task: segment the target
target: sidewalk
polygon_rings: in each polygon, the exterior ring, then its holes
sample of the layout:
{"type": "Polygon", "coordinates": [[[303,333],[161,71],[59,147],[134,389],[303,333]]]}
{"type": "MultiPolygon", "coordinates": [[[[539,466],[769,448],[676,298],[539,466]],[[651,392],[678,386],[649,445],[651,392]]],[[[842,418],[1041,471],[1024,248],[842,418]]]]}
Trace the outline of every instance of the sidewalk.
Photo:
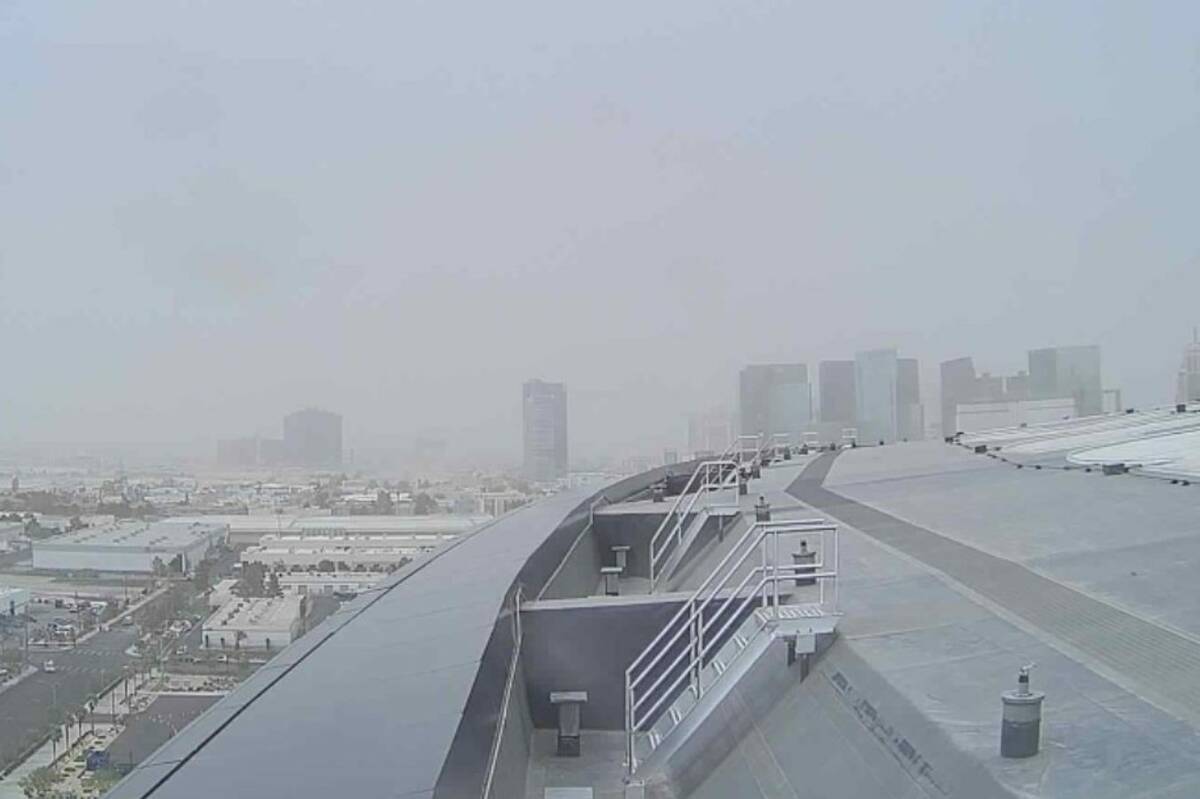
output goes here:
{"type": "Polygon", "coordinates": [[[27,665],[20,674],[11,677],[0,684],[0,693],[20,683],[22,680],[31,675],[37,673],[37,668],[31,665],[27,665]]]}

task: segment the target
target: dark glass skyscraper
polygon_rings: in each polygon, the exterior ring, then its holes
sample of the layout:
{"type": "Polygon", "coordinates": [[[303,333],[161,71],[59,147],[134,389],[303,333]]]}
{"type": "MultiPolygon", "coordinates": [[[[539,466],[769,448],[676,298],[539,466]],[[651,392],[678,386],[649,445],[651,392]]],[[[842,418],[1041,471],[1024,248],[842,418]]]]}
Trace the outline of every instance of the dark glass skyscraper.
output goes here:
{"type": "Polygon", "coordinates": [[[567,418],[567,401],[565,385],[534,379],[523,384],[523,414],[524,430],[523,441],[525,474],[532,480],[547,481],[566,476],[568,469],[567,418]]]}
{"type": "Polygon", "coordinates": [[[295,465],[314,467],[340,467],[342,463],[343,442],[342,427],[342,418],[339,414],[314,408],[309,408],[291,413],[284,418],[284,429],[283,450],[287,462],[295,465]]]}

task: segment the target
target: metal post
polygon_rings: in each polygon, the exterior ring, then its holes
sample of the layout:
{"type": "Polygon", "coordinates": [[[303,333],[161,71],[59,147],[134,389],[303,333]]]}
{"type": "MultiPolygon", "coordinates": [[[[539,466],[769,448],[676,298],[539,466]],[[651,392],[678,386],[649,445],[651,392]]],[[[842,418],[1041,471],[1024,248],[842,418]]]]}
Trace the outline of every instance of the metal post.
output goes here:
{"type": "MultiPolygon", "coordinates": [[[[767,546],[765,541],[761,537],[757,544],[759,546],[761,555],[761,571],[765,579],[767,575],[767,546]]],[[[764,581],[762,592],[762,607],[765,609],[768,605],[768,584],[764,581]]]]}
{"type": "Polygon", "coordinates": [[[689,680],[693,689],[698,695],[699,689],[698,673],[695,668],[694,661],[696,640],[695,613],[695,608],[694,604],[690,604],[689,619],[689,663],[688,667],[689,673],[689,680]]]}
{"type": "Polygon", "coordinates": [[[840,569],[839,563],[840,551],[838,536],[838,530],[835,526],[831,533],[834,557],[833,598],[832,609],[837,611],[839,602],[839,592],[838,585],[840,569]]]}
{"type": "Polygon", "coordinates": [[[632,775],[636,765],[634,762],[633,739],[634,734],[630,678],[628,670],[625,675],[625,694],[624,698],[625,702],[626,752],[626,765],[628,774],[632,775]]]}
{"type": "Polygon", "coordinates": [[[779,614],[779,537],[776,531],[772,531],[771,535],[773,539],[773,553],[774,563],[772,575],[773,575],[774,599],[774,617],[778,620],[779,614]]]}

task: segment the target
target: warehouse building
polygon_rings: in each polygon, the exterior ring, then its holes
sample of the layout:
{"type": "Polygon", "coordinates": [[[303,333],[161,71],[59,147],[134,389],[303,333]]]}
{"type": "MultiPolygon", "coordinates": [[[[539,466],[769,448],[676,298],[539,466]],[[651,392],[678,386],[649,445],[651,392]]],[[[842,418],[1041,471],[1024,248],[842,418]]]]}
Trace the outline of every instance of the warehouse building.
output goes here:
{"type": "Polygon", "coordinates": [[[153,573],[158,568],[168,568],[180,573],[189,573],[208,552],[226,536],[227,526],[218,522],[195,520],[183,521],[170,520],[152,523],[127,521],[85,529],[33,543],[33,568],[60,571],[79,571],[88,570],[105,573],[153,573]]]}
{"type": "Polygon", "coordinates": [[[388,536],[270,535],[263,536],[259,545],[246,548],[241,555],[241,563],[259,563],[276,572],[317,569],[324,571],[352,571],[358,569],[373,571],[387,571],[453,540],[456,536],[448,534],[420,534],[416,535],[388,536]]]}
{"type": "Polygon", "coordinates": [[[311,535],[403,535],[436,534],[454,537],[464,534],[491,520],[489,516],[473,515],[444,515],[410,516],[380,515],[327,516],[284,514],[261,514],[257,515],[235,515],[180,517],[178,521],[218,522],[229,527],[227,542],[230,546],[258,545],[262,537],[268,535],[306,536],[311,535]]]}
{"type": "Polygon", "coordinates": [[[7,587],[0,585],[0,616],[15,616],[23,614],[30,600],[30,593],[28,589],[16,587],[7,587]]]}
{"type": "Polygon", "coordinates": [[[232,598],[204,623],[202,631],[203,646],[207,649],[254,649],[277,650],[289,644],[300,636],[305,609],[305,598],[298,594],[288,593],[278,597],[232,598]]]}
{"type": "Polygon", "coordinates": [[[317,594],[338,594],[342,595],[357,594],[378,584],[386,575],[381,572],[357,572],[347,571],[321,572],[298,571],[294,572],[277,572],[277,578],[281,589],[286,592],[302,595],[317,594]]]}

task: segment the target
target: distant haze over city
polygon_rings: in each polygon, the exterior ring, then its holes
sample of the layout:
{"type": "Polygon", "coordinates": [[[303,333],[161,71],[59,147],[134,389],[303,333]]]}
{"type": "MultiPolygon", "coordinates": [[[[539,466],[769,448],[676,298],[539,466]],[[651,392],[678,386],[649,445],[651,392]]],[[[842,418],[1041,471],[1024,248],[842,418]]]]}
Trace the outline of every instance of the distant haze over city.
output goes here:
{"type": "Polygon", "coordinates": [[[746,364],[807,363],[890,347],[918,361],[926,420],[938,416],[938,363],[970,355],[977,370],[1009,375],[1025,368],[1028,349],[1098,344],[1105,387],[1120,388],[1127,406],[1172,403],[1181,356],[1200,313],[1195,188],[1200,177],[1199,5],[1174,3],[1168,16],[1138,4],[875,4],[865,25],[862,7],[665,2],[614,15],[611,4],[477,5],[469,10],[436,4],[176,4],[151,0],[75,7],[15,0],[0,15],[0,236],[1,444],[134,442],[215,456],[216,440],[240,436],[281,437],[283,415],[312,405],[343,416],[346,451],[418,450],[422,439],[442,440],[458,461],[520,462],[523,384],[534,377],[567,385],[571,462],[683,446],[689,414],[737,406],[738,373],[746,364]]]}

